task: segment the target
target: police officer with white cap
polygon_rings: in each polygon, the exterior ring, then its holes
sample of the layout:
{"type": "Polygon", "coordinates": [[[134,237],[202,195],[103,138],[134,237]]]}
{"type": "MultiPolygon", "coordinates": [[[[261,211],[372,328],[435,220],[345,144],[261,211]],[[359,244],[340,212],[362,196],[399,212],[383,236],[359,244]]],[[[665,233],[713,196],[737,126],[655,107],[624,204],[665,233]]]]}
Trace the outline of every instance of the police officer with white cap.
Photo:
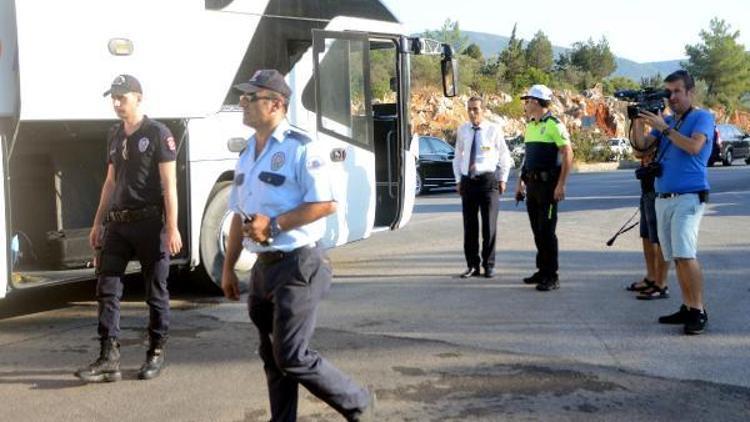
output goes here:
{"type": "Polygon", "coordinates": [[[235,86],[241,92],[240,103],[244,111],[244,123],[255,130],[237,163],[229,207],[233,212],[222,278],[222,287],[227,298],[239,301],[238,281],[234,268],[242,248],[257,254],[258,258],[251,272],[251,286],[248,300],[249,314],[260,335],[259,353],[264,363],[269,393],[272,421],[296,421],[299,383],[350,421],[359,421],[371,416],[374,405],[373,396],[308,346],[314,330],[317,305],[330,288],[332,273],[323,251],[317,244],[325,229],[324,217],[336,212],[336,202],[332,195],[328,158],[325,150],[301,131],[291,128],[285,120],[291,90],[278,70],[257,70],[249,81],[235,86]]]}
{"type": "Polygon", "coordinates": [[[558,241],[555,233],[557,220],[557,204],[564,199],[566,181],[573,162],[573,152],[568,132],[564,125],[550,113],[549,108],[552,97],[552,91],[544,85],[533,85],[526,94],[520,98],[524,101],[524,110],[527,121],[524,141],[525,145],[525,157],[522,169],[522,174],[518,181],[516,191],[516,200],[526,199],[527,210],[537,250],[536,262],[537,272],[523,280],[525,284],[535,284],[538,291],[547,291],[559,288],[558,267],[558,241]]]}

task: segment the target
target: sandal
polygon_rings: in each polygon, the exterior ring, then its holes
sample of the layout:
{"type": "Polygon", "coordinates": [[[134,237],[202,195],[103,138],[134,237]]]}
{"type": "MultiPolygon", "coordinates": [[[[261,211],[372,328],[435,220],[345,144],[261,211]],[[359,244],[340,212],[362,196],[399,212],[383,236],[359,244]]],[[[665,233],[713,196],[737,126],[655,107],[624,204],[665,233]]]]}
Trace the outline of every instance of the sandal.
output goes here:
{"type": "Polygon", "coordinates": [[[642,281],[634,282],[624,288],[628,291],[640,292],[648,289],[655,286],[655,282],[648,279],[644,277],[642,281]]]}
{"type": "Polygon", "coordinates": [[[669,294],[668,287],[660,288],[654,284],[649,288],[640,292],[636,297],[637,299],[641,300],[645,300],[664,299],[669,298],[669,294]]]}

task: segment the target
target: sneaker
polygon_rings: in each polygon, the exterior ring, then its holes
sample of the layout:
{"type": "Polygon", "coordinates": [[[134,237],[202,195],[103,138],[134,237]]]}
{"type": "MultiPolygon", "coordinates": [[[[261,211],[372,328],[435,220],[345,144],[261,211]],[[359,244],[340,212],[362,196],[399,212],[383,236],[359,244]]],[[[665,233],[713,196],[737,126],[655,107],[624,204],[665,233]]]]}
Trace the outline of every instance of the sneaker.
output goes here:
{"type": "Polygon", "coordinates": [[[536,289],[539,291],[547,291],[559,289],[560,285],[557,277],[549,277],[551,278],[546,278],[537,284],[536,289]]]}
{"type": "Polygon", "coordinates": [[[692,335],[702,334],[704,331],[707,324],[707,314],[705,310],[701,310],[693,308],[689,308],[687,315],[687,320],[685,323],[684,330],[685,334],[692,335]]]}
{"type": "Polygon", "coordinates": [[[524,278],[523,281],[524,284],[536,284],[540,283],[543,279],[543,277],[540,272],[535,272],[532,276],[524,278]]]}
{"type": "Polygon", "coordinates": [[[658,322],[662,324],[685,324],[687,320],[688,308],[683,304],[677,312],[669,315],[659,317],[658,322]]]}
{"type": "Polygon", "coordinates": [[[659,288],[659,287],[655,285],[650,288],[642,291],[635,297],[640,300],[645,300],[664,299],[669,298],[669,291],[667,285],[663,288],[659,288]]]}
{"type": "Polygon", "coordinates": [[[486,278],[494,278],[495,276],[495,272],[494,268],[485,268],[483,276],[486,278]]]}

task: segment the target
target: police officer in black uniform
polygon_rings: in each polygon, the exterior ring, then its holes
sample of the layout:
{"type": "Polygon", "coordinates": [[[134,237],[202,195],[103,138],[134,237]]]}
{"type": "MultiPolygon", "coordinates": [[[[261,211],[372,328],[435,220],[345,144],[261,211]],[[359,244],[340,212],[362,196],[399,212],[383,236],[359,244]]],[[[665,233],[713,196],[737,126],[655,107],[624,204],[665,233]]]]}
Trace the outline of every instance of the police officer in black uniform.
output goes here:
{"type": "Polygon", "coordinates": [[[76,376],[87,382],[116,381],[121,378],[119,342],[120,300],[123,289],[121,278],[129,261],[135,256],[140,260],[150,314],[148,330],[149,344],[145,362],[138,371],[139,379],[150,379],[158,376],[164,361],[164,350],[169,324],[169,298],[167,283],[171,255],[177,254],[183,246],[177,224],[178,208],[176,184],[176,146],[174,138],[166,126],[145,116],[139,109],[142,98],[141,84],[134,76],[124,74],[117,76],[103,96],[111,96],[115,112],[121,121],[113,126],[108,133],[108,159],[106,176],[89,240],[92,247],[97,250],[97,267],[98,333],[100,340],[100,355],[94,362],[76,372],[76,376]]]}
{"type": "Polygon", "coordinates": [[[547,291],[559,288],[558,267],[558,241],[555,233],[557,220],[557,204],[565,198],[565,185],[573,160],[573,151],[568,133],[564,125],[548,111],[552,96],[551,90],[543,85],[535,85],[522,97],[527,124],[524,141],[525,145],[525,159],[516,190],[516,200],[526,199],[527,210],[537,250],[536,262],[537,272],[522,281],[527,284],[535,284],[538,291],[547,291]]]}
{"type": "Polygon", "coordinates": [[[375,397],[357,384],[309,346],[314,329],[317,309],[320,301],[330,288],[332,273],[323,251],[317,244],[325,230],[325,217],[335,212],[336,204],[331,187],[329,153],[321,142],[312,141],[306,134],[289,126],[285,119],[291,91],[279,71],[267,69],[257,71],[249,81],[236,86],[242,93],[240,103],[244,111],[244,123],[256,130],[237,163],[229,207],[233,212],[222,276],[222,287],[227,298],[239,301],[238,282],[234,267],[243,247],[258,256],[251,272],[251,287],[248,299],[249,316],[257,328],[260,336],[259,354],[263,360],[268,386],[272,421],[297,421],[298,384],[303,386],[350,421],[371,420],[375,397]]]}

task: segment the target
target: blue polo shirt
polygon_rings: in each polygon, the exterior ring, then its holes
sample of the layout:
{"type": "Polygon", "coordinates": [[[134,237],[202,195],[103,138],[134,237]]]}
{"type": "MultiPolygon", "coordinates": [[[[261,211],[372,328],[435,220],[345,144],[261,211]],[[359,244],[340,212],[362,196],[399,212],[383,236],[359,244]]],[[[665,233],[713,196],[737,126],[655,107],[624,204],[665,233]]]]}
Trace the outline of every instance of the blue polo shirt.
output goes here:
{"type": "MultiPolygon", "coordinates": [[[[330,163],[321,142],[314,142],[304,133],[289,127],[287,123],[282,123],[274,131],[257,159],[255,153],[256,140],[254,135],[250,138],[246,149],[241,153],[235,169],[235,177],[229,200],[229,209],[234,212],[249,215],[259,213],[273,218],[296,208],[304,203],[332,201],[333,197],[329,173],[330,163]]],[[[260,245],[247,238],[243,240],[244,247],[251,252],[263,252],[277,250],[288,251],[317,242],[322,236],[325,230],[325,218],[282,233],[273,239],[273,243],[267,246],[260,245]]]]}
{"type": "MultiPolygon", "coordinates": [[[[652,130],[651,135],[660,140],[658,157],[663,167],[663,172],[661,177],[656,178],[655,188],[658,193],[690,193],[710,189],[707,178],[707,162],[712,149],[715,120],[711,113],[702,109],[694,109],[686,116],[678,131],[687,138],[698,132],[706,136],[706,141],[698,154],[694,155],[689,154],[672,143],[668,137],[661,135],[660,131],[652,130]]],[[[664,119],[673,129],[676,123],[674,116],[668,116],[664,119]]]]}

